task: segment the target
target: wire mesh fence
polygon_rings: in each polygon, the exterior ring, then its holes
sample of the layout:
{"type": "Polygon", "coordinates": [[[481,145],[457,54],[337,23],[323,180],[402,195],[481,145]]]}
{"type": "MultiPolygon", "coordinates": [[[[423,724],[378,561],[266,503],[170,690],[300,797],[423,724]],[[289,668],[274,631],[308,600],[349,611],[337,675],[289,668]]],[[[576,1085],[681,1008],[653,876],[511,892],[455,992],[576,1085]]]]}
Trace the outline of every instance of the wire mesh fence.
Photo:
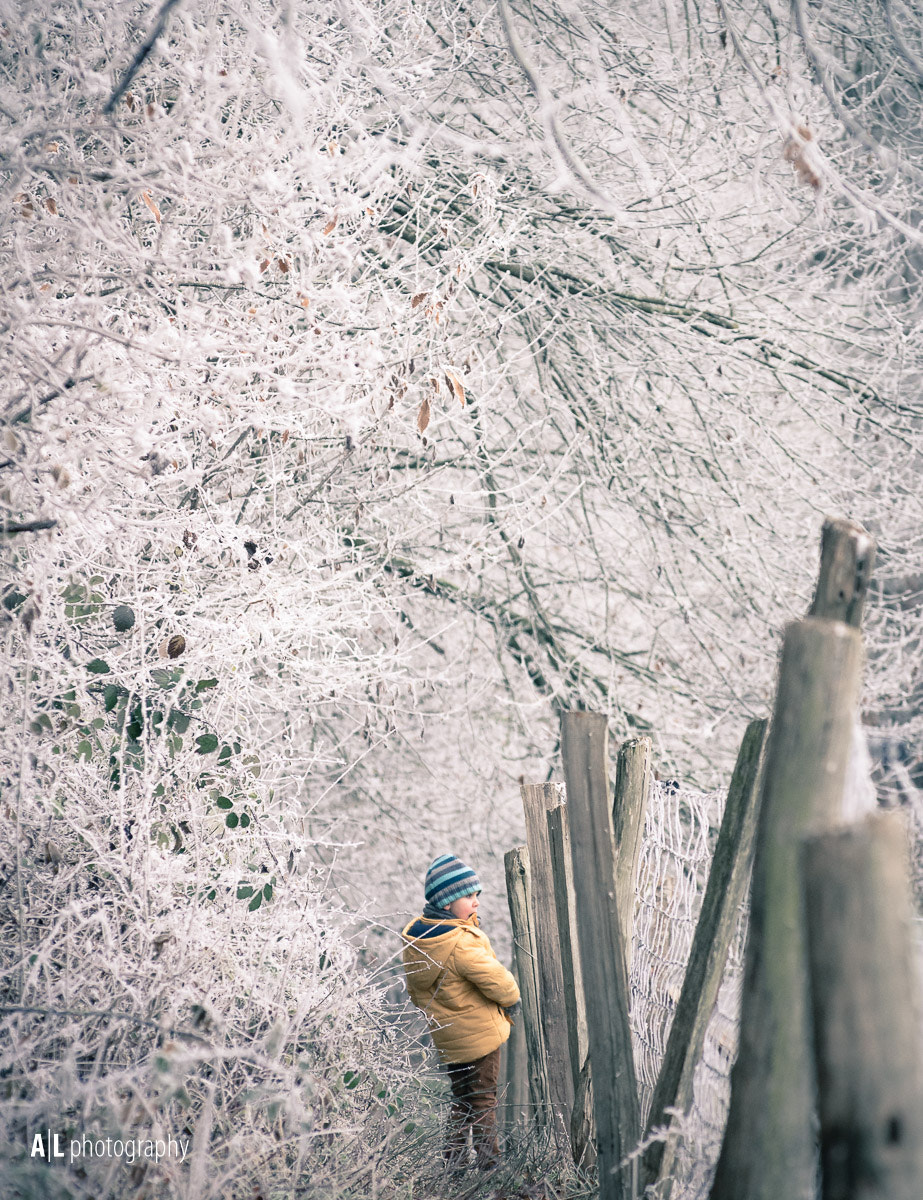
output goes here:
{"type": "MultiPolygon", "coordinates": [[[[648,803],[639,864],[630,965],[630,1008],[636,1066],[643,1122],[647,1118],[675,1007],[679,998],[726,798],[724,790],[702,793],[670,780],[653,782],[648,803]]],[[[683,1134],[675,1163],[674,1200],[695,1200],[705,1193],[718,1156],[729,1103],[730,1071],[737,1048],[739,1000],[747,913],[742,909],[729,954],[724,978],[694,1081],[694,1104],[682,1124],[683,1134]]]]}

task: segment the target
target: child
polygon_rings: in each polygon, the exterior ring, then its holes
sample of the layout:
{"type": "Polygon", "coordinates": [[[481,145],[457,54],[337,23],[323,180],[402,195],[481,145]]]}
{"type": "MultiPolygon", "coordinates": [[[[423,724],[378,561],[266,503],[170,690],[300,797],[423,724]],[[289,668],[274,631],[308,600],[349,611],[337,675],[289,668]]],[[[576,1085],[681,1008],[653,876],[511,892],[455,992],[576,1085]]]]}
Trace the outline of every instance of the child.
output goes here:
{"type": "Polygon", "coordinates": [[[519,990],[513,975],[500,964],[486,935],[479,929],[477,913],[480,884],[474,871],[451,854],[436,857],[426,873],[424,914],[403,929],[403,962],[411,999],[427,1016],[433,1041],[447,1070],[454,1101],[450,1111],[444,1157],[449,1169],[462,1169],[467,1157],[468,1128],[472,1130],[477,1166],[484,1170],[494,1168],[500,1160],[496,1129],[497,1086],[501,1045],[508,1039],[512,1020],[507,1011],[519,1003],[519,990]]]}

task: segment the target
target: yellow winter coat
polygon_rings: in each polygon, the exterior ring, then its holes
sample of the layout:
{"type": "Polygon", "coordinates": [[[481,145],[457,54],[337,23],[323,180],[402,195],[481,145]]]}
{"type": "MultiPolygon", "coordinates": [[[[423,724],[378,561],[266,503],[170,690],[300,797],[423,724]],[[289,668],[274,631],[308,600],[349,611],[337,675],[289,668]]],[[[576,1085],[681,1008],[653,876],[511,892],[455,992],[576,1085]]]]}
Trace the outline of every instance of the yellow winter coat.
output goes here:
{"type": "Polygon", "coordinates": [[[470,1062],[491,1052],[508,1039],[512,1021],[502,1010],[519,1000],[520,993],[514,977],[498,960],[486,935],[478,927],[476,914],[465,920],[437,920],[421,917],[409,924],[401,933],[404,940],[403,962],[411,999],[426,1014],[434,1043],[442,1061],[456,1063],[470,1062]]]}

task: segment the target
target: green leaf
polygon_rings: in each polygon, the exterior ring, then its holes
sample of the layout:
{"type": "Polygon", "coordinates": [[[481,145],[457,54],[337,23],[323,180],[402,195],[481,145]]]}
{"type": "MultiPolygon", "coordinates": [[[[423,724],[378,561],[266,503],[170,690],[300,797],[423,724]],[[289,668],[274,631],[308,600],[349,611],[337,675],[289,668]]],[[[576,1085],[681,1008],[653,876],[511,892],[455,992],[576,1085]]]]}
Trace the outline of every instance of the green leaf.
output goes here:
{"type": "Polygon", "coordinates": [[[110,684],[105,687],[103,692],[104,702],[104,708],[107,713],[112,711],[116,705],[120,692],[120,688],[114,684],[110,684]]]}
{"type": "Polygon", "coordinates": [[[248,910],[252,912],[258,909],[262,902],[262,892],[257,892],[250,901],[248,905],[248,910]]]}
{"type": "Polygon", "coordinates": [[[191,719],[189,715],[177,709],[171,709],[168,718],[168,723],[170,727],[180,734],[185,733],[188,729],[191,719]]]}
{"type": "Polygon", "coordinates": [[[85,761],[89,761],[92,756],[92,748],[91,743],[87,740],[83,740],[79,742],[77,750],[77,760],[80,761],[82,757],[85,761]]]}
{"type": "Polygon", "coordinates": [[[236,828],[239,823],[239,818],[237,814],[233,812],[228,812],[225,818],[225,824],[228,828],[232,829],[236,828]]]}
{"type": "Polygon", "coordinates": [[[218,757],[219,764],[224,765],[230,760],[232,751],[230,746],[224,745],[222,747],[218,757]]]}
{"type": "Polygon", "coordinates": [[[104,674],[110,672],[110,667],[103,659],[95,658],[88,663],[86,669],[93,674],[104,674]]]}
{"type": "Polygon", "coordinates": [[[217,749],[220,740],[213,734],[203,734],[196,738],[197,752],[202,755],[208,754],[217,749]]]}
{"type": "Polygon", "coordinates": [[[240,827],[244,828],[248,827],[251,822],[250,817],[245,813],[240,814],[240,827]]]}
{"type": "Polygon", "coordinates": [[[218,682],[218,678],[211,678],[198,681],[195,686],[195,692],[199,693],[217,686],[218,682]]]}
{"type": "Polygon", "coordinates": [[[113,625],[118,632],[127,632],[135,625],[135,615],[132,609],[127,605],[118,605],[113,611],[112,615],[113,625]]]}
{"type": "Polygon", "coordinates": [[[250,897],[254,894],[254,887],[247,885],[239,885],[236,894],[238,899],[246,899],[250,897]]]}
{"type": "Polygon", "coordinates": [[[358,1085],[360,1081],[360,1076],[358,1072],[349,1070],[344,1073],[343,1080],[347,1088],[352,1089],[358,1085]]]}
{"type": "Polygon", "coordinates": [[[216,800],[216,804],[219,809],[228,810],[233,808],[233,801],[227,797],[221,796],[216,800]]]}
{"type": "Polygon", "coordinates": [[[271,901],[273,893],[272,883],[266,883],[263,888],[263,895],[266,901],[271,901]]]}
{"type": "Polygon", "coordinates": [[[156,668],[150,672],[152,681],[162,688],[170,688],[182,678],[183,672],[183,667],[172,668],[174,669],[156,668]]]}

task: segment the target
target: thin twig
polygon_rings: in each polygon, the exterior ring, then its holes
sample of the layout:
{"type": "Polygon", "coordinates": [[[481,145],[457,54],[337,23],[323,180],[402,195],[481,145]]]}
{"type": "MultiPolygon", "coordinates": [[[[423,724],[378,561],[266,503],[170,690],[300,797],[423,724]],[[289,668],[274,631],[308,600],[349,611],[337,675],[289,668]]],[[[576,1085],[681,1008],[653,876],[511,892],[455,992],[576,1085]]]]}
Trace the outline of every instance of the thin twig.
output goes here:
{"type": "Polygon", "coordinates": [[[165,0],[153,29],[146,40],[139,49],[130,65],[103,110],[104,115],[111,114],[131,83],[140,68],[148,57],[156,42],[164,31],[167,19],[172,9],[178,4],[179,0],[165,0]]]}

